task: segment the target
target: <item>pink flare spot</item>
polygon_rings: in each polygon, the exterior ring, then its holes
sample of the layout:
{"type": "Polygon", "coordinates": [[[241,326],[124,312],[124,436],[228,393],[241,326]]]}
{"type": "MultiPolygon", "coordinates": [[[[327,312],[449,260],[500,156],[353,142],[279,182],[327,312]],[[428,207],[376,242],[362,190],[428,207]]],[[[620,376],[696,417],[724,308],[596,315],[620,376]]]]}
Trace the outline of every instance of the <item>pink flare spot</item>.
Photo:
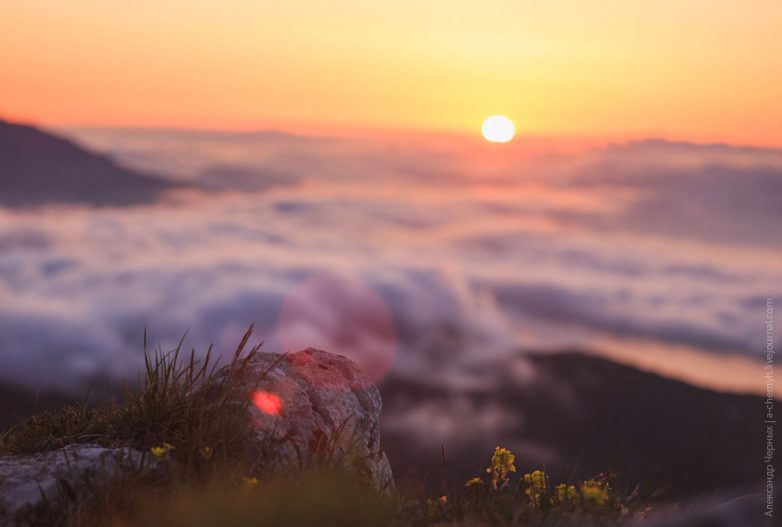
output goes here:
{"type": "Polygon", "coordinates": [[[252,394],[252,403],[262,412],[274,416],[279,415],[282,407],[282,400],[275,394],[270,392],[258,390],[252,394]]]}
{"type": "MultiPolygon", "coordinates": [[[[378,382],[390,370],[397,352],[398,338],[392,312],[379,295],[361,281],[349,276],[324,273],[308,277],[292,288],[282,304],[278,320],[277,335],[283,350],[287,352],[296,352],[310,347],[345,356],[354,361],[372,382],[378,382]]],[[[297,369],[306,371],[308,360],[300,356],[297,369]]]]}

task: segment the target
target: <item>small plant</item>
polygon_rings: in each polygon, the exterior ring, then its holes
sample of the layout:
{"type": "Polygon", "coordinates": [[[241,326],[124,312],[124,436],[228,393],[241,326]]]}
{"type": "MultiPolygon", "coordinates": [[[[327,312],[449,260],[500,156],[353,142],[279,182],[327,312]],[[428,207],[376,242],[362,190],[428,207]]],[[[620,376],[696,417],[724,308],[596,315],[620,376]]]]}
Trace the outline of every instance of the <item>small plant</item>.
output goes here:
{"type": "Polygon", "coordinates": [[[549,475],[540,469],[516,477],[516,456],[510,450],[497,446],[494,451],[489,465],[482,474],[468,480],[461,488],[455,489],[448,496],[427,500],[425,516],[428,522],[440,525],[555,525],[602,526],[615,525],[628,519],[633,513],[641,508],[639,503],[614,491],[610,483],[611,475],[603,474],[577,484],[561,483],[552,486],[549,475]]]}
{"type": "Polygon", "coordinates": [[[591,479],[581,483],[580,488],[583,499],[587,502],[592,503],[600,507],[604,506],[610,500],[610,486],[607,480],[601,479],[591,479]]]}
{"type": "Polygon", "coordinates": [[[164,442],[162,446],[154,446],[150,448],[150,452],[156,457],[160,459],[163,459],[168,457],[169,452],[175,449],[175,447],[169,443],[164,442]]]}
{"type": "Polygon", "coordinates": [[[544,471],[536,470],[531,473],[524,475],[522,479],[525,494],[529,499],[532,506],[536,508],[540,508],[543,505],[545,497],[548,495],[549,489],[548,477],[544,471]]]}
{"type": "Polygon", "coordinates": [[[496,447],[491,459],[491,466],[486,469],[486,472],[490,474],[492,478],[492,485],[495,490],[499,490],[507,486],[510,482],[510,474],[516,472],[515,461],[515,455],[509,450],[499,447],[496,447]]]}
{"type": "Polygon", "coordinates": [[[574,506],[579,504],[581,500],[581,496],[574,485],[567,484],[563,484],[556,485],[554,494],[552,498],[552,504],[555,506],[566,508],[570,506],[574,506]]]}

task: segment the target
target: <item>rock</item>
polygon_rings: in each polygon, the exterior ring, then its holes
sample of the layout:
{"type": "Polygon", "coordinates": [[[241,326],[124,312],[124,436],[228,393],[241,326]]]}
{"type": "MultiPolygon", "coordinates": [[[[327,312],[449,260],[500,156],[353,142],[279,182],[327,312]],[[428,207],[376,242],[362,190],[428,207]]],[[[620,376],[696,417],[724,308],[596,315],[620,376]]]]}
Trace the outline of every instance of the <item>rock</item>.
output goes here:
{"type": "Polygon", "coordinates": [[[23,525],[36,525],[43,519],[55,514],[70,501],[84,494],[84,490],[91,485],[101,485],[129,470],[146,471],[158,468],[157,461],[138,451],[127,448],[106,448],[91,444],[73,444],[61,449],[24,456],[14,455],[0,456],[0,527],[23,525]]]}
{"type": "Polygon", "coordinates": [[[240,382],[245,383],[253,402],[249,408],[255,431],[253,448],[263,453],[263,457],[282,469],[301,468],[321,464],[346,470],[357,476],[380,492],[391,492],[395,487],[389,462],[380,445],[379,419],[382,405],[379,391],[352,361],[342,356],[310,348],[296,353],[285,354],[261,353],[256,355],[240,382]]]}
{"type": "MultiPolygon", "coordinates": [[[[390,492],[395,488],[390,466],[380,444],[379,421],[381,406],[380,393],[354,363],[344,357],[312,349],[285,355],[262,353],[256,356],[240,378],[233,380],[240,383],[238,393],[252,397],[248,417],[253,425],[253,434],[249,448],[258,454],[259,466],[284,470],[322,465],[346,470],[380,492],[390,492]]],[[[162,468],[157,459],[143,452],[127,448],[107,448],[92,444],[73,444],[57,450],[29,455],[0,455],[0,527],[39,524],[63,512],[68,503],[83,497],[98,485],[119,481],[123,474],[148,474],[162,468]]]]}

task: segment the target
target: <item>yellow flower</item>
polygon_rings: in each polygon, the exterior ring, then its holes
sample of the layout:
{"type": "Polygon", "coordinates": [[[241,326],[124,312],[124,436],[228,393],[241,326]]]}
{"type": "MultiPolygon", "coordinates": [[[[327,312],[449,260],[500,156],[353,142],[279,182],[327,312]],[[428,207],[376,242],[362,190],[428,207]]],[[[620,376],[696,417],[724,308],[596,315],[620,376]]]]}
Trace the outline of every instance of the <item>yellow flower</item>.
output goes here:
{"type": "Polygon", "coordinates": [[[497,446],[491,458],[491,467],[487,468],[487,472],[492,474],[492,486],[496,489],[506,486],[509,480],[508,476],[512,472],[516,472],[515,461],[515,456],[510,450],[497,446]]]}
{"type": "Polygon", "coordinates": [[[498,446],[496,447],[492,457],[492,469],[496,471],[506,471],[515,472],[515,455],[507,449],[498,446]]]}
{"type": "Polygon", "coordinates": [[[199,450],[199,451],[202,457],[206,459],[210,459],[213,455],[213,451],[211,447],[207,446],[203,447],[199,450]]]}
{"type": "Polygon", "coordinates": [[[163,458],[167,457],[170,451],[174,449],[174,446],[169,443],[164,442],[162,446],[154,446],[150,448],[150,452],[155,456],[159,458],[163,458]]]}
{"type": "Polygon", "coordinates": [[[530,487],[540,491],[545,491],[548,487],[548,480],[547,476],[544,472],[539,470],[536,470],[531,473],[525,474],[523,477],[523,481],[530,486],[530,487]]]}
{"type": "Polygon", "coordinates": [[[540,506],[542,502],[542,496],[547,493],[549,488],[548,477],[543,471],[536,470],[531,473],[525,474],[522,479],[526,487],[524,492],[535,506],[540,506]]]}
{"type": "Polygon", "coordinates": [[[242,478],[245,484],[252,486],[256,485],[260,482],[259,481],[256,477],[244,477],[242,478]]]}
{"type": "Polygon", "coordinates": [[[555,488],[554,498],[553,501],[560,504],[576,504],[579,500],[579,493],[574,485],[559,484],[555,488]]]}
{"type": "Polygon", "coordinates": [[[581,485],[581,493],[585,500],[593,502],[600,506],[604,505],[609,500],[609,487],[608,483],[594,480],[586,480],[581,485]]]}
{"type": "Polygon", "coordinates": [[[427,511],[426,513],[428,518],[433,520],[442,517],[445,512],[447,503],[447,496],[443,495],[435,499],[429,498],[426,503],[427,507],[427,511]]]}
{"type": "Polygon", "coordinates": [[[481,485],[483,484],[483,480],[479,477],[476,477],[471,479],[466,482],[465,487],[472,487],[476,486],[481,485]]]}

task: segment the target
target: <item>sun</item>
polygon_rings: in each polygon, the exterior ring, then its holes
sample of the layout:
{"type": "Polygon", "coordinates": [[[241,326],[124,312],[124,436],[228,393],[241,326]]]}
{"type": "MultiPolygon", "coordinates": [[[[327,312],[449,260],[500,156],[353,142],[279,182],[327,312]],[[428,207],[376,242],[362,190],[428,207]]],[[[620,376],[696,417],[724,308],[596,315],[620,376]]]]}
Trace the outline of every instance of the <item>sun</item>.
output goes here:
{"type": "Polygon", "coordinates": [[[508,117],[501,115],[494,115],[489,117],[483,122],[482,129],[483,136],[488,142],[502,143],[506,143],[513,139],[515,132],[515,127],[513,123],[508,117]]]}

